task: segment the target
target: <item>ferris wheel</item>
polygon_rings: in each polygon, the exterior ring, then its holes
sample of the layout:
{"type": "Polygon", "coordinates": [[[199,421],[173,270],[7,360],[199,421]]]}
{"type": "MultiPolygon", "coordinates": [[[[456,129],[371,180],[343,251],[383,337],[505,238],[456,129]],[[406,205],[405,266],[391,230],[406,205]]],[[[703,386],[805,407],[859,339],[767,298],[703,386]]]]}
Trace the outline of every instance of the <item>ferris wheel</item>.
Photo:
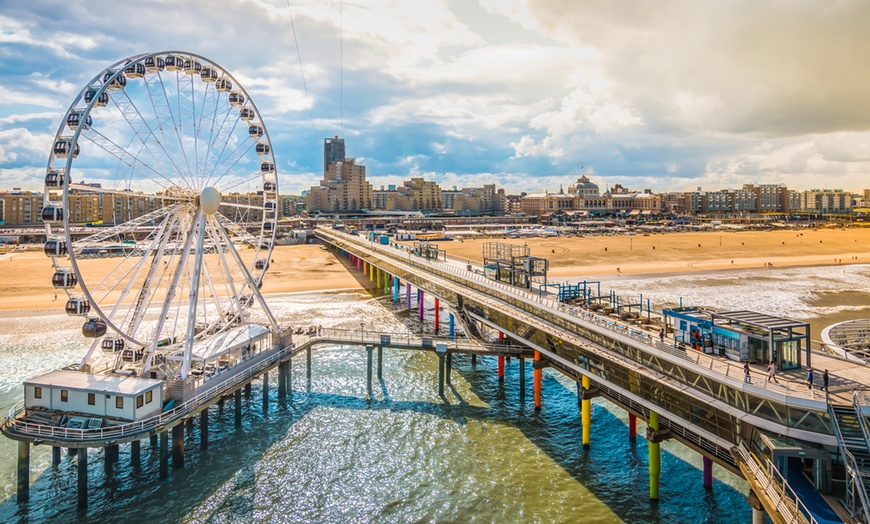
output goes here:
{"type": "Polygon", "coordinates": [[[55,268],[52,286],[67,293],[66,313],[84,318],[83,335],[94,340],[81,363],[84,370],[125,369],[146,374],[156,365],[185,377],[190,369],[193,346],[206,338],[261,322],[276,333],[278,326],[259,290],[270,262],[276,231],[279,204],[276,165],[268,133],[255,104],[236,78],[212,61],[192,53],[171,51],[141,54],[118,61],[96,75],[74,99],[57,130],[45,176],[44,206],[41,213],[48,239],[43,249],[55,268]],[[74,183],[86,176],[90,184],[74,183]]]}

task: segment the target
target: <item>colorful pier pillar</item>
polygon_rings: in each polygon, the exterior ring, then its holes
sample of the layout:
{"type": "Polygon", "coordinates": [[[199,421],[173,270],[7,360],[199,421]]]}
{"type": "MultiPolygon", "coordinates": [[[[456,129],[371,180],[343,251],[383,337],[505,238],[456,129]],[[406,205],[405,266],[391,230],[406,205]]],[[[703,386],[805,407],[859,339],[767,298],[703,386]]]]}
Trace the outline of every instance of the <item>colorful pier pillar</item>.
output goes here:
{"type": "Polygon", "coordinates": [[[411,307],[411,287],[409,283],[406,283],[407,306],[408,309],[412,308],[411,307]]]}
{"type": "MultiPolygon", "coordinates": [[[[502,355],[498,355],[498,379],[500,383],[504,382],[505,364],[505,357],[502,355]]],[[[503,332],[499,332],[498,337],[499,341],[504,340],[505,336],[503,332]]]]}
{"type": "Polygon", "coordinates": [[[400,284],[399,279],[398,277],[394,276],[393,279],[393,301],[394,303],[398,302],[398,296],[400,284]]]}
{"type": "Polygon", "coordinates": [[[425,301],[424,297],[424,293],[422,289],[418,289],[418,297],[419,313],[419,317],[422,321],[424,318],[424,305],[425,301]]]}
{"type": "Polygon", "coordinates": [[[541,409],[541,400],[542,380],[541,355],[540,351],[534,351],[534,368],[533,379],[534,401],[535,409],[536,411],[541,409]]]}
{"type": "MultiPolygon", "coordinates": [[[[660,443],[656,442],[648,442],[649,464],[650,488],[650,500],[655,501],[659,500],[659,485],[661,465],[660,443]]],[[[659,415],[655,412],[650,411],[648,427],[654,431],[659,431],[659,415]]]]}
{"type": "Polygon", "coordinates": [[[450,340],[455,340],[455,318],[453,314],[449,312],[449,336],[450,340]]]}
{"type": "Polygon", "coordinates": [[[389,289],[389,275],[385,270],[383,273],[383,290],[385,294],[388,293],[389,289]]]}
{"type": "Polygon", "coordinates": [[[705,489],[709,490],[713,490],[713,475],[712,471],[713,467],[713,463],[712,459],[708,458],[707,456],[703,456],[703,485],[705,489]]]}
{"type": "MultiPolygon", "coordinates": [[[[584,397],[581,403],[582,427],[582,443],[584,449],[589,449],[591,440],[591,399],[584,397]]],[[[583,375],[581,381],[583,390],[586,391],[590,389],[590,380],[588,376],[583,375]]]]}
{"type": "Polygon", "coordinates": [[[632,442],[636,440],[637,428],[637,417],[633,413],[629,413],[628,416],[629,434],[629,438],[632,442]]]}
{"type": "Polygon", "coordinates": [[[437,335],[440,324],[440,315],[439,311],[440,307],[440,302],[438,298],[434,298],[434,329],[437,335]]]}
{"type": "Polygon", "coordinates": [[[371,264],[369,264],[369,278],[370,282],[374,282],[375,268],[376,267],[371,264]]]}

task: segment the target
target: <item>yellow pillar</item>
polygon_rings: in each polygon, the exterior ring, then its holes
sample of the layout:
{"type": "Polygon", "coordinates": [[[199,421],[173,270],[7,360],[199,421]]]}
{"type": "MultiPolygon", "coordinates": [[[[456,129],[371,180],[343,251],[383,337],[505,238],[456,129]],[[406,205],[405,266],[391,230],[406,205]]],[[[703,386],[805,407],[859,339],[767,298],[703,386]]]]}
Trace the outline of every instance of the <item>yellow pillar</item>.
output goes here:
{"type": "MultiPolygon", "coordinates": [[[[589,449],[591,437],[591,400],[587,398],[584,398],[581,403],[582,417],[582,442],[584,449],[589,449]]],[[[587,376],[583,375],[581,379],[581,384],[584,391],[590,389],[590,380],[587,376]]]]}
{"type": "MultiPolygon", "coordinates": [[[[648,443],[649,463],[650,489],[650,500],[657,501],[659,498],[659,483],[661,467],[660,443],[648,443]]],[[[651,411],[649,418],[649,427],[655,431],[659,431],[659,417],[657,413],[651,411]]]]}
{"type": "Polygon", "coordinates": [[[370,282],[373,282],[374,280],[374,266],[370,264],[369,265],[369,276],[370,282]]]}

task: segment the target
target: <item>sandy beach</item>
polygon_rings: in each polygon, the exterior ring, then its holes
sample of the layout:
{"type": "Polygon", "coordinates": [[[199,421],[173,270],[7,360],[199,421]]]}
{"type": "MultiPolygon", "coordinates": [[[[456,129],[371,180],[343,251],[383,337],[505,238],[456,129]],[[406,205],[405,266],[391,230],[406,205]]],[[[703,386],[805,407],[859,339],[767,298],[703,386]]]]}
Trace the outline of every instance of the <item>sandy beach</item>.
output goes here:
{"type": "MultiPolygon", "coordinates": [[[[482,260],[482,243],[496,241],[530,246],[532,255],[551,259],[550,277],[580,277],[625,274],[638,275],[667,274],[760,267],[771,264],[771,269],[800,266],[870,263],[870,229],[820,230],[803,231],[674,233],[631,236],[564,237],[503,240],[488,239],[445,242],[438,244],[450,254],[474,260],[482,260]]],[[[273,262],[266,276],[263,292],[269,294],[367,288],[370,283],[329,252],[316,245],[276,246],[272,256],[273,262]]],[[[18,310],[53,310],[62,309],[66,300],[64,292],[56,293],[50,283],[53,270],[49,259],[39,249],[20,253],[0,255],[0,309],[7,316],[18,310]]],[[[115,264],[111,258],[83,261],[91,266],[115,264]]]]}

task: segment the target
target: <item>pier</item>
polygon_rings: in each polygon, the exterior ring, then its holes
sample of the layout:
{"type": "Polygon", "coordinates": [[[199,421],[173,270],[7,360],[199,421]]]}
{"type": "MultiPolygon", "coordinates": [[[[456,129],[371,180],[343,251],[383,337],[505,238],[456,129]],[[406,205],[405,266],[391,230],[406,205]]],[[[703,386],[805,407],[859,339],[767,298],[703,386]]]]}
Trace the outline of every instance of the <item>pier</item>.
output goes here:
{"type": "MultiPolygon", "coordinates": [[[[408,309],[415,294],[421,312],[428,297],[438,311],[446,306],[469,327],[485,326],[534,351],[535,407],[544,410],[547,402],[540,395],[538,372],[548,366],[576,381],[584,415],[583,447],[595,447],[587,436],[589,399],[601,395],[630,413],[629,435],[635,434],[636,419],[646,421],[649,447],[649,499],[658,500],[661,477],[658,443],[672,438],[703,455],[703,486],[710,486],[713,462],[746,478],[752,488],[750,499],[757,520],[764,511],[776,522],[814,522],[812,493],[821,494],[841,518],[869,522],[865,481],[870,471],[866,417],[870,409],[861,389],[870,382],[868,369],[843,358],[809,349],[809,332],[800,335],[807,343],[798,346],[794,369],[779,371],[776,382],[768,382],[764,363],[751,364],[749,382],[739,361],[678,347],[677,342],[661,341],[655,329],[559,301],[557,296],[488,279],[483,268],[467,261],[431,256],[399,244],[379,245],[368,239],[321,227],[315,234],[337,254],[389,291],[392,284],[393,301],[398,300],[403,286],[408,309]],[[789,482],[789,465],[794,469],[807,462],[814,481],[810,494],[794,489],[789,482]],[[808,387],[804,378],[808,367],[830,370],[828,391],[808,387]],[[846,471],[844,478],[832,478],[831,464],[840,463],[846,471]],[[833,483],[841,483],[843,504],[833,493],[833,483]]],[[[767,322],[770,329],[798,327],[785,319],[739,312],[745,322],[767,322]]],[[[795,348],[791,338],[782,347],[770,346],[769,352],[795,348]]]]}

